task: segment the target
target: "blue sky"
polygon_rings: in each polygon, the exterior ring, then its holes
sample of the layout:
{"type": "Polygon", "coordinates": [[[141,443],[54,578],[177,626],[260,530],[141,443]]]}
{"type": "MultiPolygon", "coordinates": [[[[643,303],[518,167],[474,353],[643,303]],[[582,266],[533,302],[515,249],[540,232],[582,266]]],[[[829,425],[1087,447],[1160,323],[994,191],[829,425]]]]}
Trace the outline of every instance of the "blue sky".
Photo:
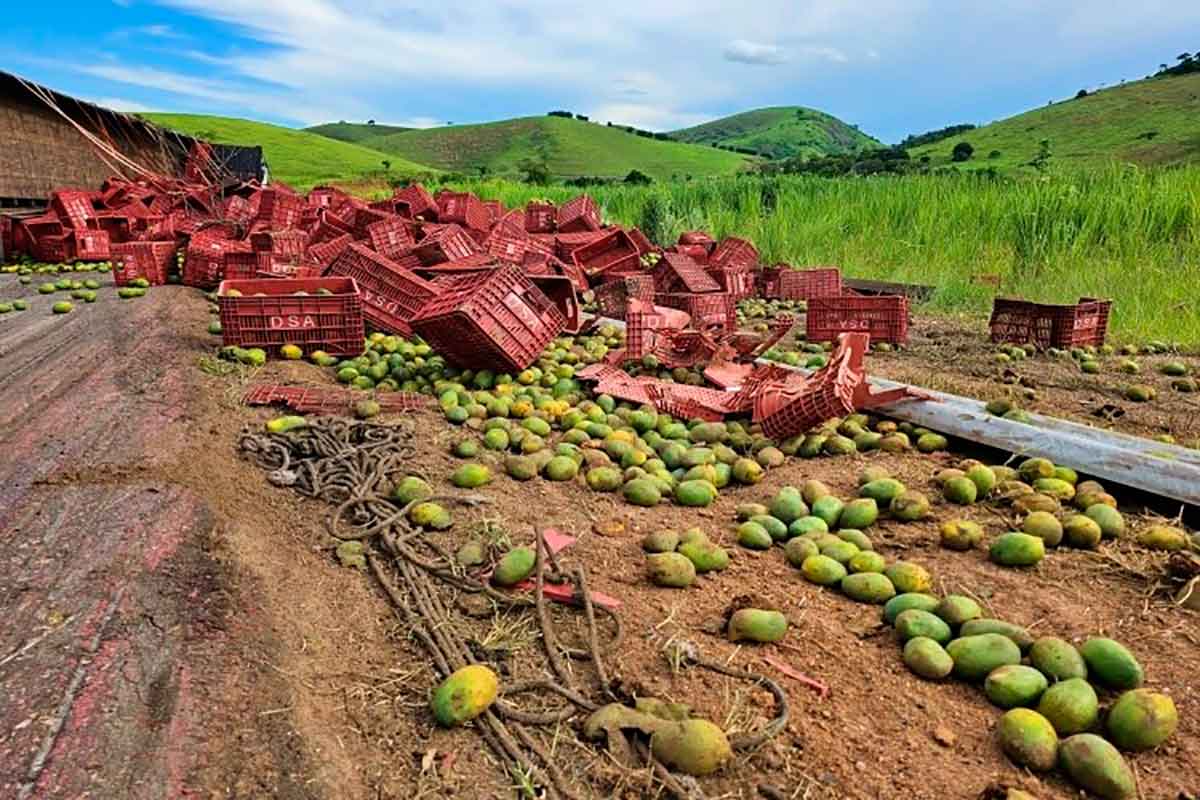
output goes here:
{"type": "Polygon", "coordinates": [[[1094,0],[752,0],[610,0],[573,4],[561,0],[417,2],[406,0],[57,0],[51,12],[32,2],[6,7],[0,66],[65,92],[124,110],[161,110],[242,116],[295,126],[342,119],[423,126],[542,114],[557,107],[588,114],[594,119],[669,131],[752,107],[805,104],[834,114],[887,142],[944,125],[997,119],[1104,84],[1143,77],[1182,51],[1200,51],[1200,3],[1152,0],[1121,4],[1094,0]]]}

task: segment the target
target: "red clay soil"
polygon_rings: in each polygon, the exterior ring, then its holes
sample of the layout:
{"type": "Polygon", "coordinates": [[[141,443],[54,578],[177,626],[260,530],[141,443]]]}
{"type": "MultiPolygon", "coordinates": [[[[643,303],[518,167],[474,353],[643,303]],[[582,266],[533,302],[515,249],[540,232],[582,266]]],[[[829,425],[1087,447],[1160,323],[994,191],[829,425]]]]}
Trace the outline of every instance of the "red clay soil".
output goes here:
{"type": "MultiPolygon", "coordinates": [[[[309,364],[274,362],[256,373],[212,375],[198,367],[213,348],[204,299],[192,290],[160,287],[141,300],[118,301],[110,290],[63,318],[49,315],[50,298],[32,296],[33,309],[0,319],[0,535],[4,551],[0,590],[7,624],[0,631],[0,798],[55,797],[512,798],[514,778],[500,769],[471,727],[446,732],[434,726],[425,705],[435,674],[367,574],[337,566],[324,523],[330,508],[269,485],[261,471],[236,456],[237,433],[274,415],[237,402],[248,380],[328,382],[328,374],[309,364]]],[[[1023,785],[1043,800],[1079,797],[1057,773],[1039,780],[1011,766],[992,738],[999,713],[974,686],[920,682],[904,668],[892,633],[879,625],[879,611],[806,583],[776,549],[758,555],[731,545],[735,504],[766,499],[780,486],[816,476],[847,497],[865,463],[883,465],[911,486],[922,487],[950,457],[876,456],[789,463],[757,487],[725,491],[714,507],[698,512],[667,506],[640,511],[577,484],[517,483],[500,476],[481,490],[493,502],[478,512],[459,512],[443,543],[461,544],[486,514],[518,544],[530,543],[534,526],[551,525],[580,538],[563,560],[587,566],[592,589],[623,599],[624,644],[606,655],[609,669],[626,690],[681,701],[729,729],[751,730],[771,717],[771,697],[741,681],[692,668],[674,675],[661,652],[669,639],[693,641],[708,658],[761,672],[786,687],[792,718],[784,733],[701,785],[707,797],[754,797],[764,782],[795,798],[976,798],[993,784],[1023,785]],[[653,588],[642,577],[641,534],[664,527],[681,530],[697,524],[731,547],[732,567],[684,591],[653,588]],[[784,646],[737,647],[713,633],[728,605],[747,595],[784,612],[792,623],[784,646]],[[766,655],[829,684],[825,699],[767,665],[766,655]],[[624,534],[598,535],[594,522],[625,519],[624,534]]],[[[884,521],[870,533],[884,555],[918,561],[935,573],[938,591],[973,593],[997,616],[1073,640],[1104,633],[1125,641],[1143,661],[1150,686],[1172,694],[1181,715],[1177,736],[1156,751],[1130,757],[1145,800],[1200,796],[1200,682],[1195,669],[1200,617],[1152,591],[1163,562],[1122,542],[1098,552],[1055,551],[1034,571],[1004,570],[989,564],[983,552],[952,553],[936,546],[937,523],[956,515],[974,518],[996,534],[1008,526],[983,506],[962,511],[935,503],[933,518],[917,525],[884,521]]],[[[622,773],[570,727],[538,730],[581,797],[655,797],[644,773],[622,773]]],[[[419,447],[411,467],[441,484],[456,464],[445,446],[455,436],[437,413],[416,413],[419,447]]],[[[519,620],[507,636],[514,675],[540,669],[539,646],[519,620]]],[[[601,696],[592,668],[577,662],[576,680],[590,697],[601,696]]],[[[579,629],[577,613],[559,608],[553,617],[568,641],[579,629]]],[[[0,297],[17,297],[24,288],[3,275],[0,297]]]]}

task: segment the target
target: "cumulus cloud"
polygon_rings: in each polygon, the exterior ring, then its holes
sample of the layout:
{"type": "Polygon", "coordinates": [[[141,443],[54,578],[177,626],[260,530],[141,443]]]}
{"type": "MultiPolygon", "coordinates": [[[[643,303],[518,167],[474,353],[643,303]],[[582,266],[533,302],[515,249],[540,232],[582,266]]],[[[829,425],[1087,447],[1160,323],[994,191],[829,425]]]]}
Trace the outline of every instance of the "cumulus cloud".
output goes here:
{"type": "Polygon", "coordinates": [[[778,46],[748,41],[743,39],[737,39],[728,43],[723,51],[724,58],[728,61],[748,64],[772,66],[782,64],[789,60],[789,55],[784,49],[778,46]]]}

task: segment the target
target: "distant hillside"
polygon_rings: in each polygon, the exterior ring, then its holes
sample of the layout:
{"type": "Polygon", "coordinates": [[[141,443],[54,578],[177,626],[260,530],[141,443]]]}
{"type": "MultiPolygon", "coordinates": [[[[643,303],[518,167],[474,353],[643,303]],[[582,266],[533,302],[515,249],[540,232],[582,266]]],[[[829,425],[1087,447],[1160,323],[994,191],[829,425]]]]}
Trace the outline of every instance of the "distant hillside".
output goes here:
{"type": "Polygon", "coordinates": [[[722,145],[748,149],[768,158],[780,159],[798,156],[806,158],[845,154],[883,146],[880,142],[831,115],[805,107],[787,106],[758,109],[741,113],[675,132],[670,135],[678,141],[707,145],[722,145]]]}
{"type": "Polygon", "coordinates": [[[361,144],[366,140],[380,136],[412,130],[411,128],[397,126],[361,123],[338,122],[319,125],[303,129],[307,132],[350,143],[361,144]]]}
{"type": "MultiPolygon", "coordinates": [[[[491,175],[517,173],[523,160],[544,157],[550,174],[555,177],[593,176],[623,178],[634,168],[656,179],[736,173],[750,162],[744,156],[699,146],[638,136],[618,128],[566,118],[545,116],[522,118],[489,123],[408,130],[358,140],[360,145],[451,171],[473,173],[485,170],[491,175]]],[[[336,133],[345,134],[344,126],[338,126],[336,133]]]]}
{"type": "Polygon", "coordinates": [[[970,159],[957,165],[960,169],[981,169],[992,166],[1002,170],[1026,169],[1037,156],[1043,141],[1048,141],[1051,165],[1090,167],[1117,161],[1143,165],[1200,164],[1200,73],[1133,82],[1030,111],[932,144],[910,150],[913,159],[928,156],[932,165],[950,165],[954,147],[967,141],[975,151],[970,159]]]}
{"type": "Polygon", "coordinates": [[[384,173],[383,160],[390,161],[388,175],[400,177],[434,170],[416,163],[358,145],[344,142],[310,133],[253,121],[205,115],[150,113],[140,115],[157,124],[195,137],[226,144],[262,145],[272,177],[304,190],[325,182],[349,182],[384,173]]]}

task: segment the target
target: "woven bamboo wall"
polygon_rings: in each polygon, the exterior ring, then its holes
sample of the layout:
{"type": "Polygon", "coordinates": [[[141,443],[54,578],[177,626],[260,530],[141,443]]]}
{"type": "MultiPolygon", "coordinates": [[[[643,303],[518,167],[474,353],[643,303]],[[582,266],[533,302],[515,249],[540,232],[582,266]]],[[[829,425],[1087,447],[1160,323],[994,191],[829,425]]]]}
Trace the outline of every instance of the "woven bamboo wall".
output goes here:
{"type": "MultiPolygon", "coordinates": [[[[78,130],[12,77],[0,72],[0,198],[38,199],[61,187],[94,189],[114,173],[134,177],[129,171],[107,164],[98,151],[78,130]]],[[[159,174],[181,175],[186,153],[178,138],[139,120],[76,101],[63,95],[54,95],[59,107],[83,127],[138,164],[159,174]]]]}

